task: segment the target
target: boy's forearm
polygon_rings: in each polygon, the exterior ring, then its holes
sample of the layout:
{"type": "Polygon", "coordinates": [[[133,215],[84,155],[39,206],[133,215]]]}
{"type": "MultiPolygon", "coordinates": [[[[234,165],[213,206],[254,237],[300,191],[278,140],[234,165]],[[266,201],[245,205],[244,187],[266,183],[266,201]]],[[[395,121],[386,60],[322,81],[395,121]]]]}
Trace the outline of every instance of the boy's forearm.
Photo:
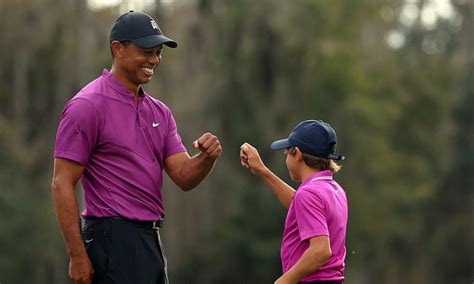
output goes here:
{"type": "Polygon", "coordinates": [[[278,279],[276,283],[297,283],[306,276],[310,274],[320,268],[325,262],[329,258],[325,255],[316,251],[306,250],[302,257],[297,261],[293,267],[278,279]]]}
{"type": "Polygon", "coordinates": [[[285,208],[289,208],[293,198],[295,190],[276,175],[272,171],[266,168],[260,172],[259,176],[264,182],[269,187],[279,200],[285,208]]]}

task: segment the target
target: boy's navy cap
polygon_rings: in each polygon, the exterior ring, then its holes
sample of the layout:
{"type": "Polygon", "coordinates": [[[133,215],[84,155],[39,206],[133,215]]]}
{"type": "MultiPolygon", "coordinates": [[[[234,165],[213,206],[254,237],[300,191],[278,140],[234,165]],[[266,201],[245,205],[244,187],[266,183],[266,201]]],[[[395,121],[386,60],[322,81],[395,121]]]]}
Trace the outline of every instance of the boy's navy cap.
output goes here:
{"type": "Polygon", "coordinates": [[[304,153],[317,157],[335,160],[344,160],[345,156],[335,154],[337,139],[335,131],[329,124],[319,120],[307,120],[298,124],[292,131],[287,139],[283,139],[276,141],[271,144],[271,149],[278,150],[286,149],[292,147],[297,147],[304,153]]]}
{"type": "Polygon", "coordinates": [[[176,48],[177,44],[175,41],[163,35],[161,30],[155,20],[150,16],[144,13],[131,11],[120,16],[113,25],[110,34],[110,42],[115,41],[130,41],[143,48],[152,48],[162,44],[172,48],[176,48]]]}

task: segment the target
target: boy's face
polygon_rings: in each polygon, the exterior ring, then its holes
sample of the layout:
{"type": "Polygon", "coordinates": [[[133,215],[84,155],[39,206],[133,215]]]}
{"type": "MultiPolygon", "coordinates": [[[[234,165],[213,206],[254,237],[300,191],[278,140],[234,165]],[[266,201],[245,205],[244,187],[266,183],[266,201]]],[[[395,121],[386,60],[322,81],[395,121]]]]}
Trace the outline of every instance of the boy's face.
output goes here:
{"type": "Polygon", "coordinates": [[[291,154],[290,151],[296,151],[293,149],[288,149],[284,152],[286,155],[286,165],[288,169],[292,180],[296,182],[300,182],[301,181],[301,177],[299,175],[298,166],[298,162],[296,156],[296,154],[291,154]]]}

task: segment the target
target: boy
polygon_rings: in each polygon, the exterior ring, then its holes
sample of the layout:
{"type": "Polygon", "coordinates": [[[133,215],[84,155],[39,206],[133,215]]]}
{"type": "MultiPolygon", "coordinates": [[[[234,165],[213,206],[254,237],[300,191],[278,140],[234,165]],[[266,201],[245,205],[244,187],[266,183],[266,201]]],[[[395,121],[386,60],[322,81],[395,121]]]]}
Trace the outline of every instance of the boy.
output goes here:
{"type": "Polygon", "coordinates": [[[296,191],[269,170],[262,161],[256,149],[248,143],[241,145],[240,154],[241,165],[262,179],[269,187],[283,205],[288,210],[281,248],[281,258],[283,269],[283,275],[274,282],[279,284],[294,283],[343,283],[344,277],[344,261],[346,253],[345,243],[348,211],[346,194],[342,187],[333,179],[333,173],[339,172],[340,166],[332,160],[344,160],[344,156],[336,155],[336,133],[330,125],[320,120],[306,120],[297,125],[287,139],[277,140],[270,145],[273,150],[285,150],[287,167],[293,181],[301,183],[296,191]]]}

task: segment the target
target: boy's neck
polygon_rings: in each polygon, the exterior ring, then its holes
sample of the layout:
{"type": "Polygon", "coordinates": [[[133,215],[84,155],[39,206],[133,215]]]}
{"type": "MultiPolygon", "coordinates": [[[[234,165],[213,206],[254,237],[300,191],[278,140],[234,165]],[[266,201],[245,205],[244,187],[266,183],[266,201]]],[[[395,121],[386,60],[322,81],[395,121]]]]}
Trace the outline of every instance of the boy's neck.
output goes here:
{"type": "Polygon", "coordinates": [[[321,171],[320,169],[317,169],[309,167],[305,165],[301,168],[300,174],[301,180],[302,183],[304,181],[310,176],[321,171]]]}

